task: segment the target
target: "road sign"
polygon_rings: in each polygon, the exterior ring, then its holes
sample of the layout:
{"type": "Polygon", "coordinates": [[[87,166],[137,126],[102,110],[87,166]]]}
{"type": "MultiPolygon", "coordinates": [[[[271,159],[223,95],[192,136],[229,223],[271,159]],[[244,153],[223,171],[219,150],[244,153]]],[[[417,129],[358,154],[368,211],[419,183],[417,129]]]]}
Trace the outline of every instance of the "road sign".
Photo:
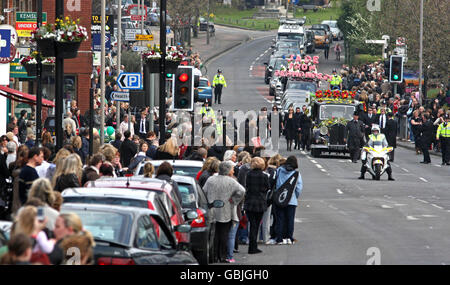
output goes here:
{"type": "Polygon", "coordinates": [[[148,47],[144,46],[133,46],[132,49],[133,51],[138,52],[144,52],[148,50],[148,47]]]}
{"type": "MultiPolygon", "coordinates": [[[[16,12],[16,29],[19,37],[31,37],[31,32],[37,29],[37,13],[35,12],[16,12]]],[[[47,22],[47,13],[43,11],[42,18],[42,23],[44,26],[47,22]]]]}
{"type": "MultiPolygon", "coordinates": [[[[141,18],[142,20],[142,16],[140,15],[131,15],[130,19],[132,20],[130,21],[142,21],[141,18]]],[[[145,14],[144,16],[144,21],[148,20],[147,19],[147,17],[145,14]]]]}
{"type": "Polygon", "coordinates": [[[140,41],[152,41],[154,39],[153,35],[148,35],[136,34],[135,39],[135,40],[140,41]]]}
{"type": "Polygon", "coordinates": [[[385,40],[366,40],[365,43],[368,44],[384,44],[385,42],[385,40]]]}
{"type": "Polygon", "coordinates": [[[125,91],[115,91],[111,92],[111,99],[112,101],[116,101],[129,102],[129,92],[125,91]]]}
{"type": "Polygon", "coordinates": [[[136,41],[136,36],[139,32],[139,30],[137,29],[125,29],[125,39],[123,40],[128,41],[136,41]]]}
{"type": "Polygon", "coordinates": [[[171,28],[170,27],[166,27],[166,34],[170,34],[171,32],[171,28]]]}
{"type": "Polygon", "coordinates": [[[120,89],[143,89],[141,88],[142,82],[142,78],[140,73],[120,73],[117,81],[120,89]]]}

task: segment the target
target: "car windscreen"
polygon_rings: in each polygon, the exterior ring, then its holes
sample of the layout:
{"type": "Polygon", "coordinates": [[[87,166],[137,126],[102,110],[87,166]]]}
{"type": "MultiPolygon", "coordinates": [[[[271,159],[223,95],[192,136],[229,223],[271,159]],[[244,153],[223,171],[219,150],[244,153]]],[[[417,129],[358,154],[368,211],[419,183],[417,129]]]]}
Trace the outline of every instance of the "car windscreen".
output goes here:
{"type": "Polygon", "coordinates": [[[316,30],[314,31],[315,35],[317,35],[321,36],[325,35],[325,31],[323,30],[316,30]]]}
{"type": "Polygon", "coordinates": [[[208,81],[206,80],[200,80],[199,83],[199,87],[208,87],[208,81]]]}
{"type": "Polygon", "coordinates": [[[129,245],[132,222],[132,215],[130,214],[120,213],[108,211],[94,210],[87,211],[76,209],[65,210],[65,213],[73,212],[79,216],[83,224],[83,228],[87,230],[96,238],[107,241],[129,245]]]}
{"type": "MultiPolygon", "coordinates": [[[[196,178],[196,177],[198,173],[201,169],[201,167],[193,166],[173,166],[174,170],[174,175],[187,176],[191,177],[196,178]]],[[[138,175],[143,175],[144,173],[144,167],[140,167],[138,175]]],[[[155,172],[156,174],[157,167],[156,165],[155,168],[155,172]]]]}
{"type": "Polygon", "coordinates": [[[337,118],[343,118],[347,120],[351,120],[353,118],[353,114],[355,110],[355,106],[341,105],[324,105],[320,106],[320,114],[319,119],[322,120],[330,119],[334,117],[337,118]]]}
{"type": "Polygon", "coordinates": [[[277,43],[277,48],[287,48],[298,47],[298,41],[284,41],[277,43]]]}
{"type": "Polygon", "coordinates": [[[82,197],[74,196],[65,196],[64,199],[64,203],[73,203],[94,204],[117,205],[122,206],[126,206],[144,208],[148,208],[148,204],[146,200],[133,199],[122,197],[105,197],[99,196],[95,197],[93,196],[80,196],[82,197]]]}
{"type": "Polygon", "coordinates": [[[179,190],[181,194],[182,200],[182,208],[196,208],[196,198],[195,191],[193,187],[193,185],[185,183],[177,182],[179,190]]]}
{"type": "Polygon", "coordinates": [[[286,39],[293,40],[298,40],[301,44],[303,41],[303,34],[297,33],[278,33],[278,40],[286,39]]]}
{"type": "Polygon", "coordinates": [[[274,68],[276,70],[281,69],[282,66],[287,67],[288,65],[288,61],[285,59],[281,59],[280,61],[280,59],[276,61],[274,68]]]}
{"type": "Polygon", "coordinates": [[[291,89],[306,90],[310,92],[316,92],[316,86],[314,83],[304,82],[288,82],[288,84],[286,90],[291,89]]]}

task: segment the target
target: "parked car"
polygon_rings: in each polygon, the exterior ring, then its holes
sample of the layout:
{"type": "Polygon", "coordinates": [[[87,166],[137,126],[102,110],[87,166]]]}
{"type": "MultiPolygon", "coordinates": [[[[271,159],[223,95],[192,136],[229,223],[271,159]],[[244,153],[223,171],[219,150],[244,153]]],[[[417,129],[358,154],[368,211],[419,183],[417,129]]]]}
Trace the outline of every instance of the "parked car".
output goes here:
{"type": "Polygon", "coordinates": [[[190,252],[180,247],[175,238],[174,231],[188,233],[191,226],[183,224],[177,226],[173,229],[165,224],[163,219],[156,211],[143,208],[105,205],[83,204],[63,204],[61,211],[63,213],[76,213],[80,218],[84,228],[92,234],[95,240],[94,255],[95,264],[100,265],[124,265],[147,264],[168,264],[191,265],[198,264],[190,252]]]}
{"type": "Polygon", "coordinates": [[[196,101],[203,102],[205,102],[207,99],[209,102],[209,106],[212,106],[213,98],[213,93],[210,81],[205,77],[201,77],[199,81],[198,92],[198,96],[196,101]]]}
{"type": "Polygon", "coordinates": [[[328,38],[331,45],[331,35],[327,33],[327,31],[323,29],[315,29],[314,31],[313,29],[315,36],[315,46],[318,47],[324,47],[325,41],[328,38]]]}
{"type": "MultiPolygon", "coordinates": [[[[158,167],[165,161],[170,163],[174,169],[174,173],[173,174],[177,175],[188,176],[196,178],[197,174],[201,169],[203,165],[203,161],[187,160],[153,160],[149,162],[151,162],[155,169],[155,174],[158,167]]],[[[143,168],[147,161],[142,161],[136,168],[134,174],[135,176],[144,175],[143,168]]]]}
{"type": "Polygon", "coordinates": [[[210,212],[207,199],[205,194],[195,178],[184,176],[175,175],[171,177],[177,183],[182,196],[182,205],[183,211],[196,211],[198,217],[191,222],[191,248],[194,255],[200,264],[206,265],[213,260],[214,244],[215,224],[211,222],[210,212]]]}
{"type": "Polygon", "coordinates": [[[315,46],[316,48],[315,41],[315,36],[314,31],[310,30],[306,30],[305,33],[305,41],[306,51],[307,53],[311,53],[315,52],[315,46]]]}
{"type": "Polygon", "coordinates": [[[325,20],[320,24],[325,24],[329,26],[332,34],[333,39],[335,39],[339,41],[343,39],[343,34],[340,29],[339,29],[337,25],[337,21],[335,20],[325,20]]]}
{"type": "MultiPolygon", "coordinates": [[[[134,189],[152,191],[164,192],[168,195],[165,195],[164,204],[168,213],[173,226],[175,227],[179,225],[184,224],[187,217],[185,218],[182,211],[181,201],[179,201],[178,196],[175,194],[174,189],[170,183],[157,179],[133,177],[123,177],[115,178],[103,177],[94,181],[90,181],[87,185],[88,188],[102,188],[125,189],[134,189]]],[[[178,233],[176,235],[178,241],[189,248],[190,238],[188,234],[178,233]]]]}

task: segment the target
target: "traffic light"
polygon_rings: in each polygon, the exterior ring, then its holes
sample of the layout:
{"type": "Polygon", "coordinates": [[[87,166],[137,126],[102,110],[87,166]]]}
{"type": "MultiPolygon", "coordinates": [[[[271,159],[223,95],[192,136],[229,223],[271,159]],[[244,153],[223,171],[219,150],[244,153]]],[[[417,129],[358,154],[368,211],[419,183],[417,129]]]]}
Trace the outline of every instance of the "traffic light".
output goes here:
{"type": "Polygon", "coordinates": [[[171,73],[166,73],[166,78],[168,79],[172,79],[173,78],[173,74],[171,73]]]}
{"type": "Polygon", "coordinates": [[[389,81],[392,82],[397,83],[401,83],[403,80],[403,57],[401,56],[396,55],[392,55],[390,59],[390,70],[389,81]]]}
{"type": "Polygon", "coordinates": [[[174,110],[186,110],[193,111],[194,95],[194,85],[193,66],[179,66],[175,74],[173,81],[174,90],[172,108],[174,110]]]}
{"type": "Polygon", "coordinates": [[[390,65],[390,59],[386,59],[384,62],[384,73],[386,77],[389,77],[390,65]]]}

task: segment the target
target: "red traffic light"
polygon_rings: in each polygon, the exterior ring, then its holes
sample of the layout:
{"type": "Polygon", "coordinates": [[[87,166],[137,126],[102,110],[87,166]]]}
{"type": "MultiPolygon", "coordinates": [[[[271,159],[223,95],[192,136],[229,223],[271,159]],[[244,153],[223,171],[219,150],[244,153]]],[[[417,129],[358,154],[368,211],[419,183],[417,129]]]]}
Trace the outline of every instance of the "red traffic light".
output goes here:
{"type": "Polygon", "coordinates": [[[184,82],[188,81],[189,77],[187,73],[183,73],[178,77],[179,81],[184,82]]]}

